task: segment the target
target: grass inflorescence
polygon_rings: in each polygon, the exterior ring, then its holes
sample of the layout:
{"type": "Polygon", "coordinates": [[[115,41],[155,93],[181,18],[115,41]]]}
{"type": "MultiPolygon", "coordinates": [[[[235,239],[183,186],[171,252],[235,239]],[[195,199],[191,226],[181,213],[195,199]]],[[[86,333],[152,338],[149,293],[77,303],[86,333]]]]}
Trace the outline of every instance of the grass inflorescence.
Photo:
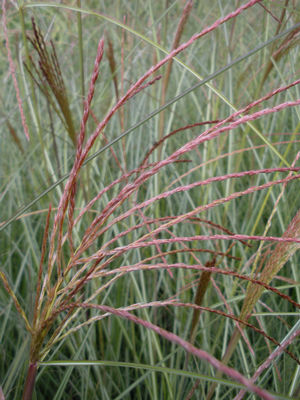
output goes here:
{"type": "Polygon", "coordinates": [[[60,399],[130,399],[253,398],[296,398],[299,393],[299,323],[297,319],[300,300],[297,252],[300,245],[300,206],[297,194],[300,175],[299,158],[299,55],[296,50],[299,33],[299,10],[292,0],[278,4],[260,0],[219,2],[203,5],[189,1],[164,4],[136,1],[122,4],[119,15],[109,3],[98,13],[97,4],[18,2],[15,10],[10,2],[2,2],[3,31],[6,47],[1,56],[10,73],[2,76],[8,92],[3,98],[2,127],[9,129],[5,138],[6,158],[2,149],[2,204],[6,205],[0,227],[3,240],[1,246],[0,338],[1,364],[0,398],[28,400],[37,397],[60,399]],[[12,46],[12,26],[18,34],[18,49],[12,46]]]}

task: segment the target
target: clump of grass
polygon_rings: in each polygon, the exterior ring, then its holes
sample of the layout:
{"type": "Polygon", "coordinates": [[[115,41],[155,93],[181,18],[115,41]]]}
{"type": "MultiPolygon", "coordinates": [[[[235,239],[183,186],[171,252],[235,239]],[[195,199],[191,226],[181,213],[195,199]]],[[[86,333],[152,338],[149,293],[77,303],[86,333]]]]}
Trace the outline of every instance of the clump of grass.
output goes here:
{"type": "MultiPolygon", "coordinates": [[[[293,255],[300,246],[299,238],[300,234],[300,209],[297,213],[288,226],[282,237],[283,241],[278,243],[272,253],[263,269],[259,275],[259,279],[260,285],[257,285],[253,282],[249,284],[242,307],[240,315],[240,319],[243,321],[248,321],[252,314],[255,306],[263,293],[264,287],[260,284],[269,284],[274,277],[293,255]],[[298,239],[297,242],[292,241],[288,242],[283,239],[288,239],[298,239]]],[[[235,328],[222,361],[227,364],[230,359],[241,336],[241,329],[235,328]]],[[[210,399],[213,394],[216,385],[213,385],[207,398],[210,399]]],[[[243,330],[246,326],[241,324],[243,330]]],[[[299,303],[295,306],[300,308],[299,303]]],[[[255,373],[255,379],[257,376],[255,373]]]]}
{"type": "MultiPolygon", "coordinates": [[[[104,38],[100,40],[83,112],[78,136],[69,134],[77,148],[73,164],[55,210],[49,205],[42,242],[32,317],[28,316],[4,272],[0,273],[3,284],[25,324],[31,340],[29,360],[23,395],[24,400],[32,399],[38,371],[54,348],[83,328],[96,323],[102,324],[107,317],[114,316],[126,320],[166,338],[170,350],[173,342],[191,356],[184,360],[187,368],[192,358],[205,361],[220,374],[225,374],[238,384],[262,398],[270,400],[274,397],[266,390],[255,385],[257,377],[284,351],[293,362],[299,362],[297,355],[287,348],[297,337],[296,333],[281,343],[264,329],[248,320],[265,289],[294,307],[300,306],[293,298],[270,286],[271,281],[299,247],[300,223],[298,212],[282,237],[242,234],[212,220],[197,217],[202,212],[214,213],[220,207],[271,188],[297,181],[300,176],[300,168],[295,165],[253,168],[238,172],[217,173],[205,178],[197,176],[190,181],[184,179],[194,172],[188,168],[194,152],[197,154],[199,148],[221,141],[225,135],[261,118],[299,106],[300,100],[286,101],[253,111],[267,101],[299,85],[299,80],[284,85],[224,117],[204,120],[186,125],[162,136],[160,127],[157,142],[144,151],[138,166],[130,170],[122,169],[115,152],[114,158],[122,174],[105,185],[84,204],[77,207],[80,193],[78,182],[80,174],[92,150],[112,119],[124,105],[137,98],[151,85],[157,85],[160,76],[152,77],[164,64],[169,67],[163,86],[166,93],[172,59],[207,34],[256,4],[260,0],[250,0],[178,46],[179,39],[171,52],[140,77],[125,93],[118,91],[118,79],[113,79],[117,101],[109,110],[92,134],[88,135],[87,126],[89,116],[93,115],[92,104],[104,51],[104,38]],[[147,275],[151,272],[170,272],[165,289],[167,294],[178,279],[177,271],[202,273],[193,301],[181,301],[179,291],[163,300],[158,297],[153,300],[137,301],[128,297],[129,304],[124,303],[120,306],[106,303],[107,295],[116,283],[136,272],[147,275]],[[254,354],[244,328],[278,347],[249,380],[237,368],[226,366],[241,335],[254,354]],[[235,324],[233,338],[223,359],[213,352],[198,348],[196,339],[200,316],[203,312],[235,324]],[[164,209],[166,202],[213,185],[258,177],[273,176],[270,174],[288,174],[287,177],[272,179],[219,195],[216,199],[209,199],[189,207],[180,207],[174,212],[164,209]],[[238,243],[242,253],[249,248],[248,240],[278,244],[260,274],[256,276],[234,270],[230,265],[219,266],[223,261],[242,262],[241,254],[231,254],[238,243]],[[177,310],[188,309],[190,317],[185,334],[178,334],[151,320],[145,312],[149,308],[172,309],[176,317],[177,310]],[[238,318],[226,298],[226,287],[223,294],[213,276],[222,276],[249,282],[238,318]],[[179,146],[164,157],[152,158],[156,149],[180,132],[186,132],[204,125],[209,127],[191,139],[186,136],[179,146]],[[176,188],[166,179],[169,186],[149,195],[146,189],[160,173],[185,166],[184,173],[176,179],[176,188]],[[226,308],[226,312],[211,305],[204,307],[203,303],[211,282],[226,308]],[[100,203],[100,209],[92,219],[88,217],[100,203]],[[194,226],[194,233],[186,234],[185,226],[194,226]],[[200,254],[210,257],[204,264],[200,258],[200,254]],[[85,313],[85,321],[79,318],[80,313],[85,313]],[[207,225],[209,232],[202,230],[207,225]],[[141,313],[138,317],[133,311],[141,313]],[[221,240],[223,248],[218,245],[221,240]]],[[[40,67],[60,107],[66,92],[53,44],[51,56],[38,29],[33,23],[35,38],[32,42],[40,56],[40,67]]],[[[112,42],[108,51],[111,73],[117,74],[112,42]]],[[[187,391],[182,384],[178,395],[191,398],[197,386],[187,391]]],[[[152,336],[148,336],[151,359],[152,355],[152,336]]],[[[186,10],[191,11],[191,2],[187,2],[186,10]]],[[[101,338],[101,348],[107,343],[101,338]]],[[[49,91],[45,96],[51,103],[49,91]]],[[[181,320],[173,317],[179,325],[181,320]]],[[[184,365],[180,362],[177,371],[184,365]]],[[[67,126],[67,119],[61,107],[67,126]]]]}
{"type": "MultiPolygon", "coordinates": [[[[267,79],[274,67],[280,60],[283,57],[288,54],[291,49],[299,43],[299,34],[300,28],[298,27],[293,30],[280,42],[272,45],[270,59],[265,67],[264,73],[262,79],[261,85],[263,85],[267,79]]],[[[287,11],[288,4],[290,3],[290,0],[286,0],[280,16],[277,20],[278,24],[276,31],[276,35],[281,31],[286,23],[285,18],[287,11]]],[[[295,5],[292,6],[295,7],[295,5]]]]}
{"type": "Polygon", "coordinates": [[[6,12],[6,1],[4,0],[2,3],[2,10],[3,26],[5,41],[6,48],[7,52],[7,56],[9,63],[10,72],[13,79],[14,86],[15,88],[18,105],[20,112],[22,123],[27,140],[29,140],[29,132],[23,108],[22,101],[19,88],[16,77],[15,67],[11,53],[9,41],[7,29],[6,12]]]}
{"type": "MultiPolygon", "coordinates": [[[[187,23],[189,15],[192,9],[193,1],[187,1],[184,8],[176,30],[175,36],[172,45],[172,49],[178,48],[180,41],[181,37],[186,23],[187,23]]],[[[160,101],[161,105],[165,105],[167,90],[168,88],[173,61],[172,59],[167,63],[166,71],[164,76],[161,94],[161,99],[160,101]]],[[[164,111],[160,113],[159,128],[159,141],[162,141],[163,137],[164,129],[164,121],[165,113],[164,111]]],[[[158,159],[161,160],[161,148],[162,142],[159,147],[158,159]]]]}

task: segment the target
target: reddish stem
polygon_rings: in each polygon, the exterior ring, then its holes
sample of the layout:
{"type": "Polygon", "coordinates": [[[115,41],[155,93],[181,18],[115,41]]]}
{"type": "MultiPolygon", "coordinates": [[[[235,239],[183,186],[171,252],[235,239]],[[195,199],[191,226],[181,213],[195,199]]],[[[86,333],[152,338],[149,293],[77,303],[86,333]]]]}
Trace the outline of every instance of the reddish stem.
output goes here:
{"type": "Polygon", "coordinates": [[[37,363],[35,362],[30,362],[24,387],[24,390],[22,400],[31,400],[32,398],[34,388],[35,384],[36,375],[37,371],[37,363]]]}

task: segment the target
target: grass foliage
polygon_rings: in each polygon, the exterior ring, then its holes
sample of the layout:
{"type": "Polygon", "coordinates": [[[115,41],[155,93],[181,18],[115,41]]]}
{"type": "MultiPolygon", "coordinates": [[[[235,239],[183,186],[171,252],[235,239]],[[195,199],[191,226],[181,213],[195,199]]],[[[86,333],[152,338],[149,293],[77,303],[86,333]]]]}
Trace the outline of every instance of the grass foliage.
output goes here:
{"type": "Polygon", "coordinates": [[[299,312],[300,295],[299,280],[300,206],[299,197],[299,109],[299,57],[300,7],[294,0],[209,1],[138,1],[118,2],[67,0],[63,2],[12,1],[2,0],[1,101],[1,123],[0,324],[0,399],[189,399],[296,398],[300,395],[299,312]]]}

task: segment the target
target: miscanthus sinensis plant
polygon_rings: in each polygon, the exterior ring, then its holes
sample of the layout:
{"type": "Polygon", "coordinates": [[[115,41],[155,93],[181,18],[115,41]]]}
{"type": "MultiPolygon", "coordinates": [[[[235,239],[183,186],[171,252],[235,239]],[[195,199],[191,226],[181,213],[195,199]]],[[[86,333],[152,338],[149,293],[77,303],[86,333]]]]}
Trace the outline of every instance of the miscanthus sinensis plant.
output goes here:
{"type": "Polygon", "coordinates": [[[1,369],[0,398],[124,399],[261,398],[296,398],[299,394],[299,293],[297,255],[300,241],[299,160],[299,56],[297,49],[300,28],[299,7],[294,1],[235,1],[143,3],[137,1],[122,5],[119,15],[111,5],[78,2],[2,2],[3,42],[2,61],[8,72],[2,73],[3,82],[1,123],[4,138],[1,153],[3,182],[1,186],[2,215],[0,333],[1,369]]]}

